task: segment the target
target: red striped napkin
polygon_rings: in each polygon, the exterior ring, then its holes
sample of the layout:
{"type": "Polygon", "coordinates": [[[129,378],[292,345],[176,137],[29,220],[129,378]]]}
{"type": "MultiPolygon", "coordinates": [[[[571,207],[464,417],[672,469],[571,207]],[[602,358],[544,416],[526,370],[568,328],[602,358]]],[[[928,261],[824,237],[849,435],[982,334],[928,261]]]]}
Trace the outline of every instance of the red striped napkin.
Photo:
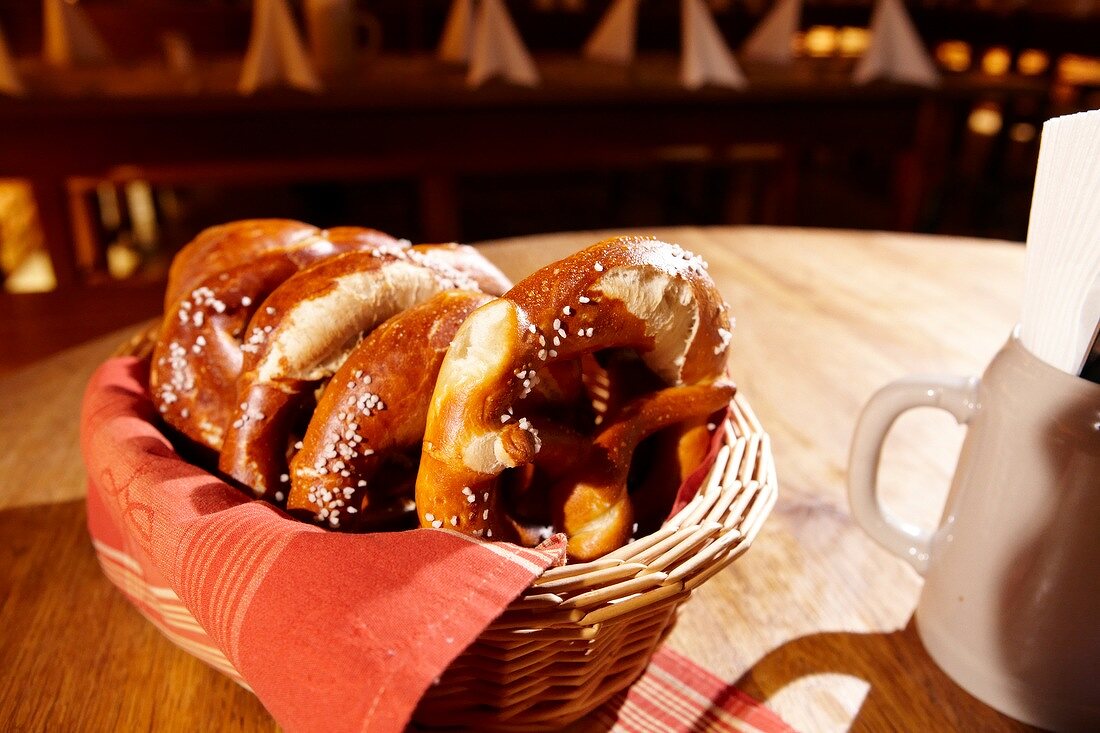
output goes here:
{"type": "Polygon", "coordinates": [[[795,733],[793,729],[760,702],[670,649],[663,647],[656,652],[644,674],[627,690],[618,694],[592,715],[600,730],[607,730],[611,733],[663,733],[712,731],[716,733],[795,733]]]}
{"type": "MultiPolygon", "coordinates": [[[[424,529],[381,535],[352,535],[328,532],[293,520],[274,507],[257,502],[208,473],[181,460],[158,429],[144,379],[146,369],[135,357],[108,360],[92,377],[83,403],[81,439],[88,480],[88,528],[105,574],[172,641],[253,690],[282,727],[292,731],[402,731],[420,697],[430,684],[537,575],[564,560],[564,542],[555,538],[536,549],[477,541],[447,530],[424,529]]],[[[662,651],[636,686],[600,711],[620,731],[699,730],[699,725],[744,723],[765,732],[788,729],[764,707],[672,652],[662,651]]]]}

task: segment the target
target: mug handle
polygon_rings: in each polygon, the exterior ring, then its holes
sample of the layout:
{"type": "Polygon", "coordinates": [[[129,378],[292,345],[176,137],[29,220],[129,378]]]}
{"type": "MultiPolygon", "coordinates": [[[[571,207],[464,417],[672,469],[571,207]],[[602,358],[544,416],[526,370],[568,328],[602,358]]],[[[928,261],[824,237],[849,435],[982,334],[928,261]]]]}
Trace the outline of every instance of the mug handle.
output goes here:
{"type": "Polygon", "coordinates": [[[873,395],[864,408],[855,428],[849,457],[848,476],[849,500],[853,516],[862,529],[883,547],[906,561],[923,576],[927,570],[931,548],[932,533],[914,524],[900,519],[882,506],[878,497],[877,475],[883,443],[892,425],[904,412],[917,407],[936,407],[951,413],[961,425],[968,423],[976,411],[978,378],[939,375],[909,377],[888,384],[873,395]]]}

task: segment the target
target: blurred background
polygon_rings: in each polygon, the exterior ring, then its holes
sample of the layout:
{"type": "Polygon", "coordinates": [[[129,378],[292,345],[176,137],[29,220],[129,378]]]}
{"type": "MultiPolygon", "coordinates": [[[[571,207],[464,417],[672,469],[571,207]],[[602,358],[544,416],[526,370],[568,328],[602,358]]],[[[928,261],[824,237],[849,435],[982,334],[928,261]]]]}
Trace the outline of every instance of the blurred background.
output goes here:
{"type": "MultiPolygon", "coordinates": [[[[637,2],[636,51],[626,64],[588,59],[580,51],[613,3],[604,0],[501,0],[539,71],[536,85],[495,78],[471,82],[466,65],[441,60],[436,50],[454,2],[447,0],[130,0],[0,0],[0,337],[8,346],[7,366],[157,313],[171,254],[206,226],[246,217],[291,217],[322,226],[359,223],[416,241],[460,241],[589,228],[740,224],[901,230],[1023,240],[1042,123],[1048,117],[1100,106],[1100,0],[889,0],[905,12],[939,79],[925,83],[888,73],[859,84],[853,74],[876,40],[871,21],[882,0],[803,0],[783,52],[766,61],[744,52],[747,39],[779,5],[771,0],[700,0],[746,81],[736,89],[722,84],[684,85],[681,0],[637,2]],[[334,64],[317,25],[324,12],[345,28],[352,55],[334,64]],[[246,82],[246,50],[252,47],[253,77],[246,82]],[[312,63],[313,84],[295,65],[312,63]],[[296,42],[307,57],[295,61],[296,42]]],[[[887,34],[877,52],[887,59],[904,40],[887,34]]]]}

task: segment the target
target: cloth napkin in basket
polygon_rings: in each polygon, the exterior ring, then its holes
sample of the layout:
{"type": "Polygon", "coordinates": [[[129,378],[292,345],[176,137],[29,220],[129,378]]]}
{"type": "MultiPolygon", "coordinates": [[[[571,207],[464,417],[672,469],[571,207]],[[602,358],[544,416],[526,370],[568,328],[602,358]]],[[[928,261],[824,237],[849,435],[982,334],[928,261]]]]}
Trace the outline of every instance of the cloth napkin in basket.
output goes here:
{"type": "MultiPolygon", "coordinates": [[[[111,359],[94,373],[85,395],[81,420],[81,444],[88,475],[87,523],[105,574],[175,643],[251,688],[280,725],[291,731],[400,731],[406,726],[422,693],[504,608],[546,568],[564,562],[564,539],[559,535],[536,549],[477,541],[451,531],[426,529],[395,533],[354,535],[329,532],[293,520],[273,506],[254,500],[205,471],[182,460],[159,430],[145,381],[147,366],[133,356],[111,359]]],[[[714,704],[714,677],[668,652],[661,652],[639,685],[603,710],[627,730],[637,729],[630,721],[674,711],[682,717],[693,704],[699,715],[738,702],[735,712],[762,730],[785,730],[773,714],[734,695],[714,704]]]]}

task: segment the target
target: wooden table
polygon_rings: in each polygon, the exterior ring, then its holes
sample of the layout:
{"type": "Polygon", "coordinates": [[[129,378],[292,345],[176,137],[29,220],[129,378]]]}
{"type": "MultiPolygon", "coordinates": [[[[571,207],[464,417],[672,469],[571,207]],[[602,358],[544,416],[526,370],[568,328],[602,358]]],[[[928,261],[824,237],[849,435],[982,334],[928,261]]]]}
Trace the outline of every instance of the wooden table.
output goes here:
{"type": "MultiPolygon", "coordinates": [[[[773,438],[782,497],[750,552],[708,583],[689,601],[669,644],[766,703],[799,730],[1025,730],[964,693],[935,667],[918,640],[911,618],[921,582],[908,566],[877,547],[855,525],[846,506],[845,476],[848,442],[860,407],[878,385],[911,372],[979,373],[1009,332],[1016,316],[1022,279],[1023,247],[1007,243],[888,234],[749,228],[677,229],[657,232],[705,256],[737,319],[730,369],[773,438]]],[[[253,696],[168,643],[100,574],[84,528],[83,479],[77,444],[77,412],[83,385],[92,370],[126,335],[120,332],[48,358],[0,379],[0,538],[0,656],[6,684],[0,685],[0,729],[57,730],[271,730],[274,724],[253,696]]],[[[892,508],[929,525],[937,520],[962,432],[947,417],[915,413],[902,418],[887,444],[881,489],[892,508]]],[[[488,244],[484,250],[514,278],[597,239],[596,233],[537,236],[488,244]]]]}

